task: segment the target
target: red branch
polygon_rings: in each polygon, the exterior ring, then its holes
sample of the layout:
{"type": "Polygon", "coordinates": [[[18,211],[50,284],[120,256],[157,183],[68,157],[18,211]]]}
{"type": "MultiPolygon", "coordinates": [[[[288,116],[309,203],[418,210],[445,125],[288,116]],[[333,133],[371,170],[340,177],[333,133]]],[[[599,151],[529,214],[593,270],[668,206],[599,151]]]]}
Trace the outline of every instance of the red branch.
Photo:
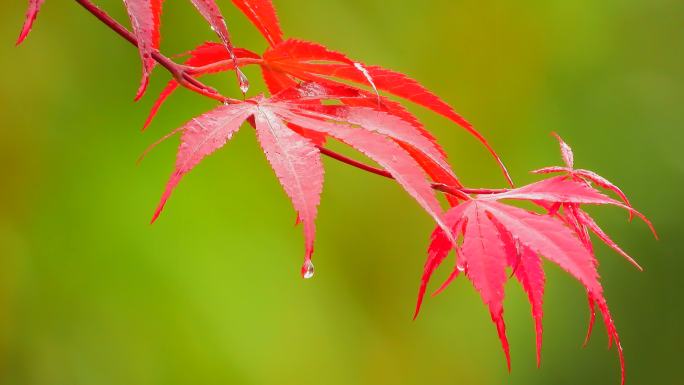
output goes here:
{"type": "MultiPolygon", "coordinates": [[[[158,51],[154,51],[151,56],[163,67],[184,87],[206,97],[225,103],[238,103],[242,101],[223,96],[217,91],[201,82],[192,76],[199,69],[178,64],[158,51]]],[[[89,0],[74,0],[108,27],[137,48],[138,42],[135,36],[127,29],[89,0]]],[[[480,195],[502,193],[508,189],[475,189],[451,186],[440,183],[432,183],[432,189],[452,195],[465,200],[472,199],[468,194],[480,195]]],[[[321,153],[331,158],[370,173],[391,179],[395,179],[389,172],[352,159],[331,150],[318,146],[321,153]]],[[[252,59],[237,63],[239,65],[258,64],[260,60],[252,59]]]]}

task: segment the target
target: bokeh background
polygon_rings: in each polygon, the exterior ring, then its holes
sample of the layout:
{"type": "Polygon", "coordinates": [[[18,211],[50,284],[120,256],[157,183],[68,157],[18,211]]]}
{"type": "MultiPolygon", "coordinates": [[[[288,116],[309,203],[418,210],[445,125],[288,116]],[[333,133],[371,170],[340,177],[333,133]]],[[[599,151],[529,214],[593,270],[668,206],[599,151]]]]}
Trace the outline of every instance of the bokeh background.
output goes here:
{"type": "MultiPolygon", "coordinates": [[[[469,283],[461,278],[442,296],[428,300],[418,321],[410,321],[432,222],[395,184],[326,159],[327,179],[318,224],[315,280],[301,280],[302,236],[289,203],[255,143],[253,132],[246,128],[224,150],[211,157],[184,180],[156,225],[147,224],[173,165],[177,139],[164,143],[138,167],[134,160],[155,139],[213,105],[186,91],[179,91],[161,111],[151,130],[143,134],[138,131],[154,98],[169,76],[158,68],[145,100],[132,103],[141,70],[136,51],[71,1],[47,1],[31,36],[21,48],[13,45],[23,19],[25,1],[13,0],[0,4],[0,162],[3,166],[0,188],[0,383],[11,385],[371,384],[619,384],[616,351],[607,351],[605,331],[599,323],[589,347],[581,348],[589,314],[581,285],[549,263],[542,368],[535,367],[533,325],[524,293],[516,282],[507,284],[506,314],[514,369],[509,375],[490,317],[469,283]]],[[[673,0],[478,1],[474,0],[275,0],[287,35],[318,41],[368,63],[386,65],[419,79],[450,102],[491,140],[520,184],[535,180],[526,171],[559,162],[558,146],[548,133],[556,130],[574,147],[578,166],[594,169],[620,185],[657,226],[663,239],[655,241],[641,222],[628,223],[625,214],[611,207],[592,211],[605,229],[644,265],[642,274],[604,246],[598,247],[600,271],[625,348],[629,384],[681,384],[682,339],[683,202],[684,1],[673,0]]],[[[504,182],[492,160],[475,140],[445,120],[417,107],[416,111],[447,148],[456,172],[471,186],[503,187],[504,182]]],[[[177,54],[214,37],[186,0],[166,2],[163,51],[177,54]]],[[[260,51],[266,46],[257,33],[227,0],[221,0],[236,44],[260,51]]],[[[126,20],[120,0],[98,2],[120,20],[126,20]]],[[[212,83],[234,93],[233,76],[217,76],[212,83]]],[[[248,70],[255,92],[263,88],[257,71],[248,70]]]]}

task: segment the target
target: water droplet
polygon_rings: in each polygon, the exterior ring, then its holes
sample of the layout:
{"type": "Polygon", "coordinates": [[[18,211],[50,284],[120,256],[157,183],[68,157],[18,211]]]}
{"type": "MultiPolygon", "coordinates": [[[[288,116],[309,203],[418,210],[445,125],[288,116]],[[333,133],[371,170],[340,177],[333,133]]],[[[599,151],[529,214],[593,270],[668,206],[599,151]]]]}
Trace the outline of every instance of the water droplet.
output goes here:
{"type": "Polygon", "coordinates": [[[315,273],[315,269],[313,264],[310,260],[306,260],[301,269],[301,273],[303,278],[306,279],[312,279],[315,273]]]}
{"type": "Polygon", "coordinates": [[[247,93],[250,87],[250,84],[248,79],[244,73],[239,69],[236,70],[237,74],[239,83],[239,87],[243,94],[247,93]]]}
{"type": "Polygon", "coordinates": [[[459,262],[456,266],[456,268],[459,270],[457,271],[464,272],[465,270],[465,266],[460,263],[459,262]]]}

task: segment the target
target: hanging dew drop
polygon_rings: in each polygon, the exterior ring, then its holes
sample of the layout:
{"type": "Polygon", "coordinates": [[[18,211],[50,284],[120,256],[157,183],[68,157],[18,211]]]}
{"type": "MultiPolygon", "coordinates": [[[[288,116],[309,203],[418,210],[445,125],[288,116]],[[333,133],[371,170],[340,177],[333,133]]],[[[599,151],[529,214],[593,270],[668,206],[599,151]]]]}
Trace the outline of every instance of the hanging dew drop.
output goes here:
{"type": "Polygon", "coordinates": [[[237,74],[239,83],[239,87],[243,94],[247,93],[250,87],[250,84],[248,79],[244,73],[239,69],[236,70],[237,74]]]}
{"type": "Polygon", "coordinates": [[[242,83],[241,81],[240,88],[241,92],[244,94],[246,94],[249,90],[250,86],[249,83],[242,83]]]}
{"type": "Polygon", "coordinates": [[[315,269],[313,264],[310,260],[306,260],[301,269],[301,273],[303,278],[305,279],[309,279],[313,278],[315,273],[315,269]]]}

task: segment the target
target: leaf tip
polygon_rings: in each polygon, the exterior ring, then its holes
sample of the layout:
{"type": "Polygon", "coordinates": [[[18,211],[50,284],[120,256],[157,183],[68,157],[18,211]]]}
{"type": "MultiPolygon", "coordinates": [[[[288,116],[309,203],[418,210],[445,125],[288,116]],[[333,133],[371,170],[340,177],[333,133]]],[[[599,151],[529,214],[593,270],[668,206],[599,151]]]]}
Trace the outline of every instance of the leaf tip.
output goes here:
{"type": "Polygon", "coordinates": [[[22,30],[22,31],[17,39],[15,43],[15,47],[16,47],[22,44],[27,36],[28,35],[28,31],[26,31],[26,32],[22,30]]]}
{"type": "Polygon", "coordinates": [[[142,78],[141,83],[138,89],[134,98],[134,102],[138,102],[144,95],[146,91],[149,84],[149,72],[145,71],[142,78]]]}
{"type": "Polygon", "coordinates": [[[423,279],[420,286],[417,300],[415,308],[413,317],[413,321],[414,321],[418,318],[422,305],[427,287],[427,283],[425,279],[423,279]]]}

